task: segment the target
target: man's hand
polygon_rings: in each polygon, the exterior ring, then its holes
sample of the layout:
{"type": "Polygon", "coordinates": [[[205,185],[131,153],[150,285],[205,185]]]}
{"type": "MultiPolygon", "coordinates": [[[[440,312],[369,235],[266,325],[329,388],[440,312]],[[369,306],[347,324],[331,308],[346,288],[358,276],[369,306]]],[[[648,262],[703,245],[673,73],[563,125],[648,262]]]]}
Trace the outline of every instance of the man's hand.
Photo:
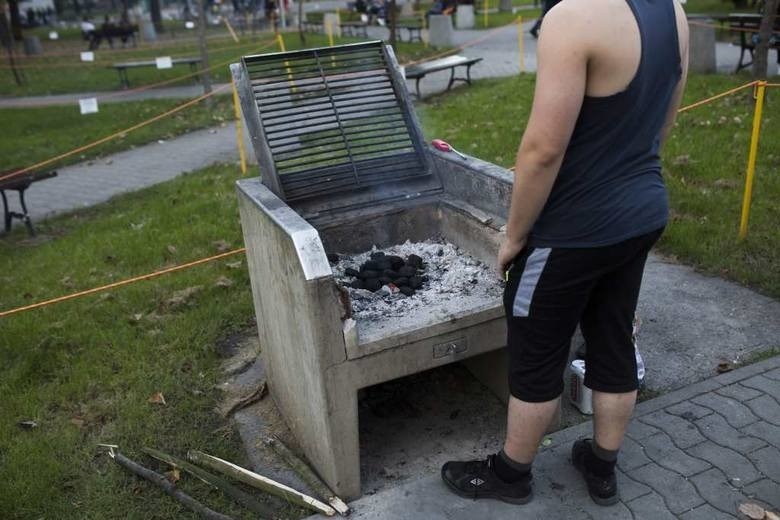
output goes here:
{"type": "Polygon", "coordinates": [[[515,240],[507,238],[503,242],[499,250],[497,261],[497,265],[499,272],[500,279],[505,279],[505,273],[509,268],[511,263],[524,247],[527,241],[527,237],[525,236],[519,240],[515,240]]]}

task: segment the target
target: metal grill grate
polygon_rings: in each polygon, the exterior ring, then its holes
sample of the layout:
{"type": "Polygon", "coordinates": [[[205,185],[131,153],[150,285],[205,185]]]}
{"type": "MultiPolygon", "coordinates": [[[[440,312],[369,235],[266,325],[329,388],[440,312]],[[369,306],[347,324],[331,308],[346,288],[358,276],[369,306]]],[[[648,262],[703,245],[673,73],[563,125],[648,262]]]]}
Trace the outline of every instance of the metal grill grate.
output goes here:
{"type": "Polygon", "coordinates": [[[399,95],[399,82],[390,66],[391,61],[381,41],[361,44],[243,57],[243,67],[259,113],[260,129],[265,146],[261,151],[270,155],[271,172],[262,173],[275,176],[273,184],[286,200],[296,200],[333,194],[426,175],[428,168],[421,137],[414,124],[407,98],[399,95]]]}

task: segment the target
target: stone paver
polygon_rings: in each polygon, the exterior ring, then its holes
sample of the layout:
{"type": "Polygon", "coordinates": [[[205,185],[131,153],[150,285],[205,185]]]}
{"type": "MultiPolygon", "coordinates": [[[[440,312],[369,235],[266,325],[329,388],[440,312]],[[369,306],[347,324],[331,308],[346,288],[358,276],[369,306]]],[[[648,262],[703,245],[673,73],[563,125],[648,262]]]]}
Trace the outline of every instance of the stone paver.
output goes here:
{"type": "MultiPolygon", "coordinates": [[[[604,508],[593,504],[579,475],[568,461],[571,440],[587,434],[591,425],[583,424],[552,434],[552,446],[541,451],[534,464],[535,498],[527,506],[513,506],[490,500],[471,501],[459,498],[449,492],[436,474],[361,498],[352,504],[355,519],[436,518],[489,518],[497,520],[524,518],[605,518],[713,520],[736,518],[738,505],[751,500],[780,510],[780,435],[773,437],[775,425],[759,420],[738,429],[731,427],[719,408],[705,415],[699,403],[720,403],[718,389],[726,388],[729,397],[744,405],[746,401],[758,399],[753,392],[733,391],[742,381],[775,371],[780,365],[780,356],[712,379],[710,384],[698,383],[658,398],[663,405],[659,408],[651,401],[641,404],[632,422],[653,426],[633,428],[634,435],[626,441],[619,462],[618,480],[621,487],[621,501],[617,506],[604,508]],[[679,434],[686,438],[685,448],[676,441],[679,434]],[[707,433],[692,437],[690,431],[707,433]]],[[[760,394],[775,399],[780,395],[760,394]]]]}

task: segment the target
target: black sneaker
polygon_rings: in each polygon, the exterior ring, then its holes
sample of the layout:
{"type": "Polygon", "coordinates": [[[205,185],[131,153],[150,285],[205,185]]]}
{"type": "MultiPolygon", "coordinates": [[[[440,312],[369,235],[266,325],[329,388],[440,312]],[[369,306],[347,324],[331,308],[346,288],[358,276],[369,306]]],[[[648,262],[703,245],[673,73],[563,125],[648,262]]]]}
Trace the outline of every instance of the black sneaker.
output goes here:
{"type": "Polygon", "coordinates": [[[590,497],[596,504],[604,506],[616,504],[619,500],[616,476],[614,472],[609,477],[601,477],[594,474],[588,470],[585,463],[587,455],[592,452],[591,439],[581,439],[574,443],[572,449],[571,460],[574,466],[582,473],[586,483],[590,497]]]}
{"type": "Polygon", "coordinates": [[[494,470],[494,461],[496,454],[488,456],[486,460],[460,462],[456,461],[451,461],[444,464],[441,471],[442,479],[456,494],[462,497],[475,499],[482,498],[492,498],[514,504],[526,504],[532,499],[532,490],[531,486],[532,476],[530,472],[518,482],[512,483],[506,483],[497,476],[494,470]]]}

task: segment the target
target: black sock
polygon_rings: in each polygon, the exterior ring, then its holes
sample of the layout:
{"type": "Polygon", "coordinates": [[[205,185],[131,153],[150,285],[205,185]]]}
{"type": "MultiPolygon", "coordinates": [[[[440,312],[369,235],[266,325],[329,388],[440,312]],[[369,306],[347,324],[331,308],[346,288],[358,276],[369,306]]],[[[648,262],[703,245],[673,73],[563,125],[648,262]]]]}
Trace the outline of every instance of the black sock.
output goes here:
{"type": "Polygon", "coordinates": [[[518,462],[510,458],[503,449],[494,456],[494,470],[497,476],[503,481],[507,483],[514,483],[519,481],[526,477],[530,472],[531,468],[531,464],[526,464],[518,462]]]}
{"type": "Polygon", "coordinates": [[[613,474],[616,465],[618,450],[607,450],[602,448],[593,441],[590,443],[591,451],[586,454],[585,460],[585,464],[590,472],[597,476],[605,478],[613,474]]]}

